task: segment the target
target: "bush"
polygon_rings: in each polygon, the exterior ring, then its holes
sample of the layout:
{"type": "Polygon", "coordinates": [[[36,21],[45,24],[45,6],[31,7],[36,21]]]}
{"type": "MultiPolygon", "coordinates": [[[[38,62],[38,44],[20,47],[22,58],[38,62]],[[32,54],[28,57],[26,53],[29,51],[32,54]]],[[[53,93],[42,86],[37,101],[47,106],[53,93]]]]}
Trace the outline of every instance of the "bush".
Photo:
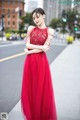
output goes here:
{"type": "Polygon", "coordinates": [[[80,38],[80,34],[78,34],[75,36],[79,39],[80,38]]]}
{"type": "Polygon", "coordinates": [[[67,43],[69,44],[73,42],[74,41],[74,37],[72,36],[68,36],[67,39],[67,43]]]}
{"type": "Polygon", "coordinates": [[[59,32],[66,34],[64,33],[67,33],[67,30],[63,29],[59,32]]]}
{"type": "Polygon", "coordinates": [[[61,19],[55,18],[53,18],[50,23],[49,26],[55,29],[58,27],[61,27],[61,19]]]}
{"type": "Polygon", "coordinates": [[[10,36],[11,38],[11,33],[6,33],[5,35],[7,40],[9,40],[10,36]]]}

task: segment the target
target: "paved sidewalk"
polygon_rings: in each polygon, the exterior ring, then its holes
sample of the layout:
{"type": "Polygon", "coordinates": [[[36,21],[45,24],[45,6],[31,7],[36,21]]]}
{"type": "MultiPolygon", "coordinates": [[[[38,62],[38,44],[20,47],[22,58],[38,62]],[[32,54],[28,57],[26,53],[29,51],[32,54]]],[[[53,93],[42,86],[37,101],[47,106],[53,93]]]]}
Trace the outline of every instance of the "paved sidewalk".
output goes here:
{"type": "Polygon", "coordinates": [[[54,88],[55,92],[56,102],[58,117],[58,120],[80,120],[80,45],[79,41],[75,41],[75,42],[67,47],[66,47],[64,51],[62,51],[62,52],[51,65],[51,69],[53,81],[54,88]]]}
{"type": "MultiPolygon", "coordinates": [[[[78,41],[74,41],[76,42],[73,42],[73,44],[67,45],[69,46],[65,48],[62,52],[55,60],[50,66],[51,70],[52,76],[53,81],[52,81],[54,89],[56,102],[57,112],[58,116],[58,120],[80,120],[80,43],[78,41]]],[[[12,110],[9,114],[9,116],[8,120],[23,120],[22,114],[21,111],[20,100],[18,103],[12,110]]]]}

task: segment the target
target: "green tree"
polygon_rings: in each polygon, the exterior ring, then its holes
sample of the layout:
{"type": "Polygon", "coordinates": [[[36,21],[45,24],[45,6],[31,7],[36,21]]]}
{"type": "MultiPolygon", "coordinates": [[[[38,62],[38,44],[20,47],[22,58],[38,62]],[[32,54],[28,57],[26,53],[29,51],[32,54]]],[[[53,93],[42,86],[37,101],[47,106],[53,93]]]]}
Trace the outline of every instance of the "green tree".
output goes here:
{"type": "Polygon", "coordinates": [[[55,29],[58,27],[61,27],[61,19],[57,18],[53,18],[50,23],[49,26],[55,29]]]}
{"type": "Polygon", "coordinates": [[[20,29],[24,29],[25,24],[32,25],[34,25],[34,22],[33,22],[31,13],[26,13],[26,15],[21,17],[22,22],[23,21],[20,25],[20,29]]]}
{"type": "Polygon", "coordinates": [[[73,10],[74,11],[68,10],[67,13],[68,20],[67,21],[68,28],[70,29],[70,33],[74,33],[74,20],[77,13],[77,11],[73,10]]]}
{"type": "Polygon", "coordinates": [[[66,20],[64,21],[63,17],[64,18],[62,15],[62,24],[63,32],[65,30],[66,26],[69,28],[70,34],[75,34],[76,30],[77,31],[79,27],[79,18],[78,19],[79,16],[79,13],[75,10],[72,11],[70,8],[67,12],[66,10],[65,13],[66,18],[65,16],[66,20]],[[77,16],[78,16],[77,18],[76,16],[77,16]]]}

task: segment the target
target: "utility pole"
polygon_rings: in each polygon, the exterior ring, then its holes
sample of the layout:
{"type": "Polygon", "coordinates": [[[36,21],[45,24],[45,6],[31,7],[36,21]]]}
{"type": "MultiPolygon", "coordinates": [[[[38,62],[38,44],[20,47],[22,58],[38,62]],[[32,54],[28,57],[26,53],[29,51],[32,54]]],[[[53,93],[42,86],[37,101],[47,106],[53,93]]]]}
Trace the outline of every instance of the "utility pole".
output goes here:
{"type": "Polygon", "coordinates": [[[15,10],[16,13],[17,11],[17,28],[19,31],[19,12],[20,8],[18,6],[15,10]]]}
{"type": "Polygon", "coordinates": [[[4,29],[4,15],[2,15],[2,39],[3,41],[3,37],[4,29]]]}

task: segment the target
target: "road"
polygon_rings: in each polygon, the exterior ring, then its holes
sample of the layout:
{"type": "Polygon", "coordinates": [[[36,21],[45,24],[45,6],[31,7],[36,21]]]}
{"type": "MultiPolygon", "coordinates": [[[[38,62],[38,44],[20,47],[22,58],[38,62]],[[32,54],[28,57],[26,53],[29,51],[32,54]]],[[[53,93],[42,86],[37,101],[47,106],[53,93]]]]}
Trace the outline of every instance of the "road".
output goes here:
{"type": "MultiPolygon", "coordinates": [[[[9,113],[18,102],[20,99],[20,94],[22,78],[22,74],[23,68],[24,60],[26,56],[26,54],[21,54],[25,51],[23,51],[25,46],[25,43],[23,42],[0,42],[0,60],[1,58],[0,67],[0,112],[7,112],[9,113]],[[6,59],[7,58],[9,59],[6,59]]],[[[63,45],[56,44],[52,44],[50,50],[46,53],[49,61],[49,64],[51,64],[55,59],[63,50],[67,45],[68,44],[61,44],[63,45]]]]}

